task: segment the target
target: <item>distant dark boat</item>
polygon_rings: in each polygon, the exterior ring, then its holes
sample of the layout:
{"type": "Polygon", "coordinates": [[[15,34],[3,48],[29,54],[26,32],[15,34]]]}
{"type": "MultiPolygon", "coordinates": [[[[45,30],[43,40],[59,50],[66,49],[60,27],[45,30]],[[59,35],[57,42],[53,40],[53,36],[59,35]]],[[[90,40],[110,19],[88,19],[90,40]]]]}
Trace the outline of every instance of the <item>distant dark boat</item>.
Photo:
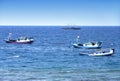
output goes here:
{"type": "Polygon", "coordinates": [[[19,38],[15,40],[10,38],[11,36],[10,35],[12,34],[9,34],[8,37],[9,38],[5,40],[7,44],[8,43],[12,43],[23,44],[30,44],[34,42],[34,39],[29,37],[30,38],[26,37],[19,37],[19,38]]]}
{"type": "Polygon", "coordinates": [[[78,27],[66,27],[61,29],[70,30],[80,30],[80,28],[78,27]]]}

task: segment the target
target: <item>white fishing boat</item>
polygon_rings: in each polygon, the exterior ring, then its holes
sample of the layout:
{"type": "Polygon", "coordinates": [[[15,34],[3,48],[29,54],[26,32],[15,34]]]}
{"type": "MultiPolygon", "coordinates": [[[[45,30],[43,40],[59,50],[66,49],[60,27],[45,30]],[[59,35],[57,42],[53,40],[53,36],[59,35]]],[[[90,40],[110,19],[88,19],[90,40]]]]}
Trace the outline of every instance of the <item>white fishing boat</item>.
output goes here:
{"type": "Polygon", "coordinates": [[[90,56],[112,56],[110,55],[114,54],[114,49],[110,48],[109,51],[105,51],[103,50],[97,51],[91,54],[87,54],[90,56]]]}
{"type": "Polygon", "coordinates": [[[5,40],[7,44],[8,43],[12,43],[25,44],[30,44],[35,41],[34,40],[34,39],[30,37],[19,37],[19,38],[15,40],[16,39],[11,39],[11,33],[9,33],[8,37],[9,38],[5,40]]]}
{"type": "Polygon", "coordinates": [[[110,56],[114,54],[114,49],[110,48],[109,50],[100,49],[92,53],[80,53],[80,55],[84,55],[93,56],[110,56]]]}

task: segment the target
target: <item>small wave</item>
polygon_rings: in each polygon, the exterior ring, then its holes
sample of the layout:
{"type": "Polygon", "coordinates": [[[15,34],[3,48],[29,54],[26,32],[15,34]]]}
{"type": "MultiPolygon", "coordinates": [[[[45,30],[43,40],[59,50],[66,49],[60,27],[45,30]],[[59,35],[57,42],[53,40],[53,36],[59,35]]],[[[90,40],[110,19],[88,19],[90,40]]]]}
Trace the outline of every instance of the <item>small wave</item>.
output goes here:
{"type": "Polygon", "coordinates": [[[7,57],[8,58],[19,58],[21,56],[19,55],[15,55],[7,57]]]}
{"type": "Polygon", "coordinates": [[[14,56],[11,57],[19,58],[21,56],[18,55],[16,55],[14,56]]]}

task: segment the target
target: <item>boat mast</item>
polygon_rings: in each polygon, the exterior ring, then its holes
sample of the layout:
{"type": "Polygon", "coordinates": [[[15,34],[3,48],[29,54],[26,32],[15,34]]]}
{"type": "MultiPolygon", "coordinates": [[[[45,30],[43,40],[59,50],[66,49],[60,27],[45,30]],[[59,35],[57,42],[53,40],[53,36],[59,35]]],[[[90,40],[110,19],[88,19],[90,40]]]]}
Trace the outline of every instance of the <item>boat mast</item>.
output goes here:
{"type": "Polygon", "coordinates": [[[12,39],[11,38],[12,33],[9,33],[8,36],[8,40],[12,39]]]}
{"type": "Polygon", "coordinates": [[[80,36],[78,34],[76,41],[78,44],[80,41],[80,36]]]}

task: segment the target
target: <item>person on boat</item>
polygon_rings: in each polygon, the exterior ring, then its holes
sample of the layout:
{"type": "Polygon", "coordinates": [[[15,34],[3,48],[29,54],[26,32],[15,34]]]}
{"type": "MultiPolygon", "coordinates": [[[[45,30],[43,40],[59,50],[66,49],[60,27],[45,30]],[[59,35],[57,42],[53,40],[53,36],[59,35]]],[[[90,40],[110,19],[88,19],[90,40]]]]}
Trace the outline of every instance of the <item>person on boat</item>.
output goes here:
{"type": "Polygon", "coordinates": [[[92,45],[95,45],[95,42],[91,42],[92,45]]]}
{"type": "Polygon", "coordinates": [[[29,38],[25,37],[25,41],[26,40],[29,38]]]}

